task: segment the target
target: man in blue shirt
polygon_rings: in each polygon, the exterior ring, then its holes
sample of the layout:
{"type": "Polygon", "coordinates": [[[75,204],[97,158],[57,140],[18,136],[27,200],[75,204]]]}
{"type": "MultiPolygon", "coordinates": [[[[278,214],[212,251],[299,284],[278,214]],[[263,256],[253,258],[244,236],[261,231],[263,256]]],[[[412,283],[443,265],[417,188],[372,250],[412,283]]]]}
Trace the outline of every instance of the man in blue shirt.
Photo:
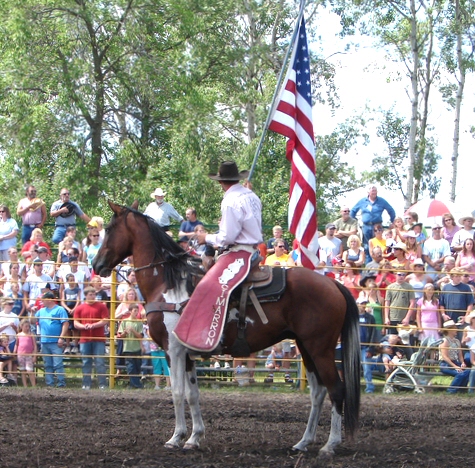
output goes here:
{"type": "Polygon", "coordinates": [[[452,320],[458,325],[462,326],[464,322],[463,319],[473,310],[474,298],[470,286],[461,282],[463,274],[467,272],[461,267],[455,267],[450,272],[450,283],[443,285],[439,301],[439,305],[442,315],[443,321],[452,320]]]}
{"type": "Polygon", "coordinates": [[[363,226],[362,230],[363,234],[363,243],[365,250],[367,259],[371,258],[368,246],[369,241],[374,235],[374,224],[382,224],[382,214],[386,210],[390,218],[391,226],[396,216],[395,210],[392,207],[385,199],[377,196],[377,188],[374,184],[368,187],[368,196],[360,200],[352,209],[349,216],[355,219],[358,212],[361,212],[363,226]]]}
{"type": "Polygon", "coordinates": [[[63,348],[69,328],[69,322],[67,313],[65,309],[55,303],[55,295],[51,292],[45,292],[42,297],[44,307],[39,310],[35,315],[38,320],[40,334],[41,352],[43,358],[45,369],[45,382],[48,387],[54,387],[54,374],[56,374],[58,387],[66,387],[65,373],[63,361],[63,348]]]}
{"type": "Polygon", "coordinates": [[[197,219],[197,213],[195,207],[190,207],[186,209],[185,217],[186,215],[186,220],[181,223],[179,234],[179,238],[184,238],[183,240],[189,241],[192,236],[194,236],[194,230],[197,225],[202,225],[203,223],[197,219]]]}

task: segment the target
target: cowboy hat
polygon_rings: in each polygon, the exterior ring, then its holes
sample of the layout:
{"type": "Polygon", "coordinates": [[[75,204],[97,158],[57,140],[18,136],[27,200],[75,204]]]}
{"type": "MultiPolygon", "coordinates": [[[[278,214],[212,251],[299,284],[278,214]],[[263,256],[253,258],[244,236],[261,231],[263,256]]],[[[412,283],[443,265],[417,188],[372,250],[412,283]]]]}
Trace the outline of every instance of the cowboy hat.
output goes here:
{"type": "Polygon", "coordinates": [[[465,220],[471,220],[475,222],[475,218],[472,215],[469,215],[461,217],[458,221],[459,224],[463,224],[465,220]]]}
{"type": "Polygon", "coordinates": [[[65,213],[61,213],[60,216],[65,218],[70,216],[74,214],[75,210],[75,206],[73,203],[69,202],[66,202],[62,204],[60,208],[65,208],[65,207],[69,210],[65,213]]]}
{"type": "Polygon", "coordinates": [[[443,328],[455,328],[456,326],[455,322],[453,320],[449,320],[443,323],[443,328]]]}
{"type": "Polygon", "coordinates": [[[45,205],[44,201],[38,198],[35,198],[31,200],[31,205],[30,203],[29,211],[36,211],[36,210],[44,205],[45,205]]]}
{"type": "Polygon", "coordinates": [[[369,279],[373,279],[375,280],[377,276],[376,274],[372,272],[368,272],[368,273],[362,276],[359,282],[359,285],[362,287],[366,287],[366,284],[369,279]]]}
{"type": "Polygon", "coordinates": [[[153,199],[157,196],[162,197],[166,196],[167,192],[165,192],[160,188],[156,188],[155,191],[150,194],[151,198],[153,199]]]}
{"type": "Polygon", "coordinates": [[[405,243],[403,242],[398,242],[394,245],[393,246],[393,250],[396,249],[400,249],[407,253],[407,247],[405,243]]]}
{"type": "Polygon", "coordinates": [[[237,165],[234,161],[224,161],[220,166],[217,174],[209,174],[209,177],[214,180],[223,181],[235,181],[245,179],[249,175],[249,171],[245,170],[239,172],[237,165]]]}

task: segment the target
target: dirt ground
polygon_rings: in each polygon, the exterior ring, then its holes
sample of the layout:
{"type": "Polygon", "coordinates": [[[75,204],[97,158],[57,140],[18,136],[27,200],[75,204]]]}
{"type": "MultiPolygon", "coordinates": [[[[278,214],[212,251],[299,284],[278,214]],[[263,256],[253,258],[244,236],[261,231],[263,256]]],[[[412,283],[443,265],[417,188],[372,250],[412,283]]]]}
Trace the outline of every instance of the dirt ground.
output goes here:
{"type": "Polygon", "coordinates": [[[1,421],[0,428],[0,458],[2,467],[55,467],[131,467],[164,468],[179,467],[202,468],[305,468],[326,466],[335,468],[404,467],[473,467],[475,463],[475,447],[473,429],[475,400],[467,396],[425,395],[363,395],[359,434],[355,443],[341,445],[332,461],[317,459],[318,451],[328,436],[330,407],[327,400],[318,431],[317,440],[307,453],[294,453],[291,448],[303,434],[309,408],[309,395],[276,393],[204,390],[201,399],[207,435],[199,450],[191,452],[165,449],[163,445],[173,432],[174,420],[171,393],[163,391],[136,391],[126,390],[85,392],[75,389],[62,390],[2,388],[0,392],[1,421]]]}

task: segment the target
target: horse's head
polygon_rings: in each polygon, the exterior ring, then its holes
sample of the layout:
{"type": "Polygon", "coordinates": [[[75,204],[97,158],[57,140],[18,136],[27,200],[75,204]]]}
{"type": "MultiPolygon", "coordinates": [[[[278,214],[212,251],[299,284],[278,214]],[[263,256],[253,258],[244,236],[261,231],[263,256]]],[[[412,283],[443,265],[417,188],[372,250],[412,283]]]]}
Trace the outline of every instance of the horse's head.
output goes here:
{"type": "MultiPolygon", "coordinates": [[[[116,204],[109,200],[108,203],[114,214],[105,229],[106,234],[102,244],[92,264],[95,272],[102,276],[108,275],[112,269],[122,262],[126,258],[132,254],[133,238],[132,231],[133,227],[127,223],[127,215],[131,212],[129,208],[116,204]]],[[[133,210],[137,210],[139,201],[135,200],[131,207],[133,210]]]]}

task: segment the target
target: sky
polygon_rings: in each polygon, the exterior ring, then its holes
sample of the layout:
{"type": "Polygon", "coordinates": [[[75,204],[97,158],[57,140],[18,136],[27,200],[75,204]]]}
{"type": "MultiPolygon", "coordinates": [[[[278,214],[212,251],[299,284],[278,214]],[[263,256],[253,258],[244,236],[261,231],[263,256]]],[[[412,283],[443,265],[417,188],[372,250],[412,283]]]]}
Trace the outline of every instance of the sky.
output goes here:
{"type": "MultiPolygon", "coordinates": [[[[340,29],[338,16],[322,9],[318,26],[318,31],[321,37],[321,43],[309,45],[318,47],[323,56],[333,63],[336,69],[336,81],[341,106],[332,115],[330,107],[316,103],[313,109],[314,129],[317,134],[330,134],[338,124],[347,118],[360,113],[365,107],[389,109],[393,106],[401,115],[410,116],[410,101],[406,94],[406,86],[411,82],[405,77],[400,81],[390,81],[387,76],[395,76],[396,72],[401,70],[402,64],[390,61],[385,56],[385,52],[373,46],[372,39],[358,36],[359,48],[345,51],[345,41],[336,36],[340,29]]],[[[461,136],[456,198],[457,215],[467,214],[475,209],[472,192],[473,182],[471,170],[475,165],[473,157],[474,139],[468,130],[475,120],[474,110],[475,106],[475,78],[473,74],[467,78],[461,121],[461,136]]],[[[442,157],[437,175],[442,178],[441,189],[436,198],[445,201],[449,201],[454,114],[443,103],[437,90],[433,89],[429,123],[434,126],[438,144],[438,152],[442,157]]],[[[370,146],[357,145],[352,153],[347,156],[347,161],[359,170],[370,170],[373,156],[386,153],[385,146],[376,135],[376,123],[368,128],[371,138],[370,146]],[[354,164],[357,157],[358,165],[354,164]]],[[[399,216],[404,212],[404,203],[400,192],[380,188],[379,195],[387,199],[394,207],[399,216]]],[[[366,196],[366,189],[362,188],[343,197],[339,204],[353,206],[357,200],[366,196]]]]}

